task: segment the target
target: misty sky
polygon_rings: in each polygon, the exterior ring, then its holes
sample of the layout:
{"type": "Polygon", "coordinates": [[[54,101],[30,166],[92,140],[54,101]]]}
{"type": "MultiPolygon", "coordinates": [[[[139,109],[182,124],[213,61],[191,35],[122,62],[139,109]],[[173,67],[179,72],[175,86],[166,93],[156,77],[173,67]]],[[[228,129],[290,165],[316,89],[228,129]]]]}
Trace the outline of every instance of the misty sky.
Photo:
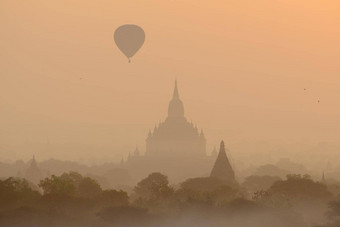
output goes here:
{"type": "Polygon", "coordinates": [[[138,145],[143,152],[148,130],[161,120],[165,119],[175,80],[177,79],[181,98],[184,103],[186,117],[205,130],[208,152],[224,138],[227,144],[242,141],[264,141],[268,140],[317,142],[324,141],[340,143],[340,0],[228,0],[180,0],[90,1],[86,0],[34,1],[0,0],[0,160],[21,158],[26,159],[37,153],[40,158],[76,159],[107,158],[115,162],[138,145]],[[128,64],[125,57],[114,44],[113,31],[122,24],[136,24],[142,27],[147,35],[144,45],[128,64]]]}

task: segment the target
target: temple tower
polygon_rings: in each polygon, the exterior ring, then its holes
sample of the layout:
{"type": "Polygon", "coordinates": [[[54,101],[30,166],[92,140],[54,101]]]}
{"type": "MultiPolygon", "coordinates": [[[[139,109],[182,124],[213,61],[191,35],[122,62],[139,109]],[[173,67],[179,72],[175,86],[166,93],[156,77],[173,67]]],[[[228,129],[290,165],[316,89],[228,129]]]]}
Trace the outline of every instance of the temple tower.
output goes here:
{"type": "Polygon", "coordinates": [[[203,131],[199,132],[197,128],[185,118],[184,111],[184,107],[183,103],[180,99],[177,83],[175,80],[175,85],[172,97],[168,107],[168,115],[165,121],[156,125],[153,131],[150,131],[146,140],[146,156],[165,158],[201,157],[206,156],[206,140],[203,131]]]}
{"type": "Polygon", "coordinates": [[[237,183],[235,179],[235,174],[231,166],[225,151],[225,148],[224,141],[221,141],[220,146],[219,154],[218,155],[215,163],[211,172],[210,177],[213,177],[219,179],[223,181],[227,184],[232,187],[237,186],[237,183]]]}

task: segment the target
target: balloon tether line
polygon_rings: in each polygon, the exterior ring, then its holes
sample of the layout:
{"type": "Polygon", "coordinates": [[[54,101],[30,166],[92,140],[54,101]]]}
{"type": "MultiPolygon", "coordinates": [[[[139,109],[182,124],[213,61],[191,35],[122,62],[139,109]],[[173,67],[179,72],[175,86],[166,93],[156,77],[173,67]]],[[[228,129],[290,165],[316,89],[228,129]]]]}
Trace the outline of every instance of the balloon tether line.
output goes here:
{"type": "Polygon", "coordinates": [[[128,63],[131,63],[131,61],[129,57],[128,59],[128,63]]]}

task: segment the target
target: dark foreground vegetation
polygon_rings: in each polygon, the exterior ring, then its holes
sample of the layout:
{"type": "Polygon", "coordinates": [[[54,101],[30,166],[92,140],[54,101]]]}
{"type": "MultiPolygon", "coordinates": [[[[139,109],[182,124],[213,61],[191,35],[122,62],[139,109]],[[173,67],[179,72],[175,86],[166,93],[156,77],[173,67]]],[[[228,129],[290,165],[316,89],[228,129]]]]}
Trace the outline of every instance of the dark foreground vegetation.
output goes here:
{"type": "Polygon", "coordinates": [[[109,190],[103,190],[95,180],[70,171],[59,176],[52,176],[41,181],[37,186],[21,178],[8,178],[0,181],[0,226],[95,226],[229,226],[276,227],[287,226],[291,227],[312,226],[334,227],[340,225],[340,203],[335,192],[331,193],[326,185],[314,181],[307,175],[288,175],[285,181],[279,178],[264,176],[254,176],[247,178],[245,182],[239,186],[233,188],[214,178],[199,178],[189,179],[177,186],[170,186],[167,177],[159,173],[152,173],[136,185],[133,192],[130,196],[125,191],[109,190]]]}

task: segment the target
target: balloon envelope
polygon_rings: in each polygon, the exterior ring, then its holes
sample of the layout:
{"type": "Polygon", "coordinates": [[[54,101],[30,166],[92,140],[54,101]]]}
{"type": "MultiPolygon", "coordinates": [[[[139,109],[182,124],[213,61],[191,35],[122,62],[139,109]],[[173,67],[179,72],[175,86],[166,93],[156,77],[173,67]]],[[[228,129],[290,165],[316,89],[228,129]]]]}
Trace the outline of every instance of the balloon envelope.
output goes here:
{"type": "Polygon", "coordinates": [[[145,34],[142,28],[136,25],[128,24],[127,25],[123,25],[117,28],[114,33],[114,40],[119,49],[123,52],[125,56],[129,59],[141,48],[144,42],[145,38],[145,34]]]}

